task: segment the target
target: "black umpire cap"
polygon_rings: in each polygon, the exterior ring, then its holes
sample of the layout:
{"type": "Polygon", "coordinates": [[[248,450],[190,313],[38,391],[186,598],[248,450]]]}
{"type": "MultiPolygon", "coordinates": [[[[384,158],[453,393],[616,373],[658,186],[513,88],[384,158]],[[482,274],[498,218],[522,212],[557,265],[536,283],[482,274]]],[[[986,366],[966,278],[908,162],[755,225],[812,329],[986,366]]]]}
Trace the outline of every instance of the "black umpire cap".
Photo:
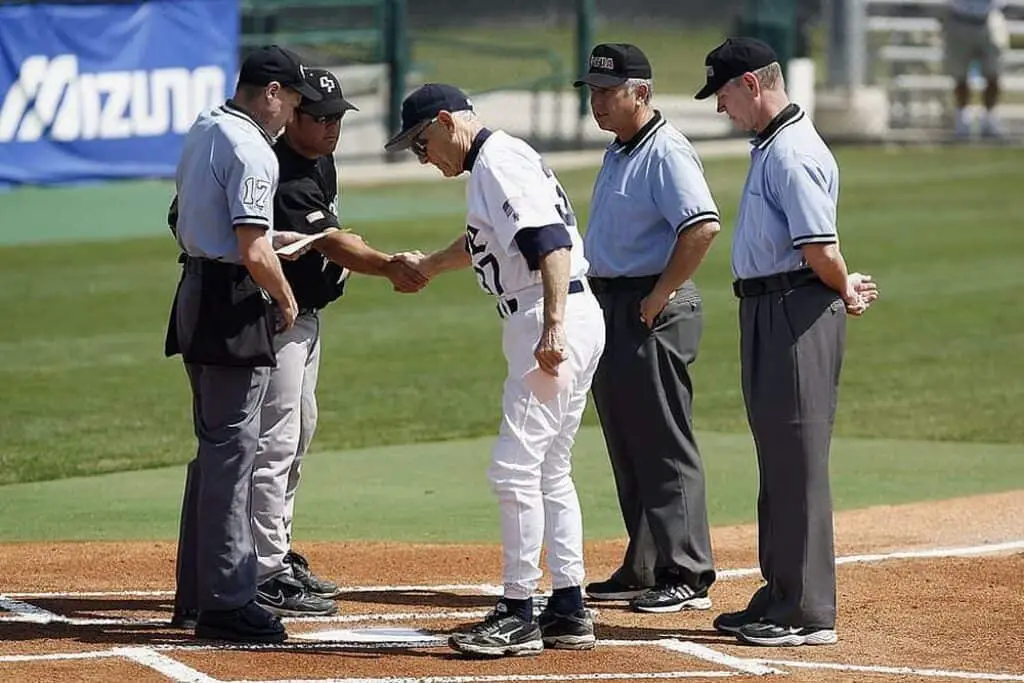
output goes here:
{"type": "Polygon", "coordinates": [[[629,79],[643,79],[648,80],[652,78],[652,68],[645,54],[635,45],[624,43],[608,43],[595,46],[590,55],[588,72],[573,83],[575,87],[590,85],[601,88],[609,88],[621,86],[629,79]]]}
{"type": "Polygon", "coordinates": [[[761,68],[778,61],[777,55],[769,45],[757,39],[745,37],[739,37],[728,39],[709,53],[705,59],[706,77],[706,84],[694,97],[699,100],[705,99],[714,94],[732,79],[761,68]]]}
{"type": "Polygon", "coordinates": [[[307,83],[305,77],[305,68],[296,54],[276,45],[269,45],[258,49],[249,54],[241,64],[238,83],[260,86],[265,86],[274,81],[298,92],[304,97],[315,102],[320,101],[322,97],[319,91],[307,83]]]}
{"type": "Polygon", "coordinates": [[[315,89],[321,96],[319,100],[313,100],[304,96],[299,106],[299,110],[311,116],[336,116],[350,110],[359,111],[356,106],[344,98],[339,79],[331,72],[325,69],[310,68],[305,70],[305,82],[315,89]]]}
{"type": "Polygon", "coordinates": [[[416,136],[442,111],[452,112],[473,110],[473,103],[466,94],[456,87],[446,84],[430,83],[422,86],[406,97],[402,106],[402,130],[385,144],[385,150],[389,152],[403,150],[409,147],[416,136]]]}

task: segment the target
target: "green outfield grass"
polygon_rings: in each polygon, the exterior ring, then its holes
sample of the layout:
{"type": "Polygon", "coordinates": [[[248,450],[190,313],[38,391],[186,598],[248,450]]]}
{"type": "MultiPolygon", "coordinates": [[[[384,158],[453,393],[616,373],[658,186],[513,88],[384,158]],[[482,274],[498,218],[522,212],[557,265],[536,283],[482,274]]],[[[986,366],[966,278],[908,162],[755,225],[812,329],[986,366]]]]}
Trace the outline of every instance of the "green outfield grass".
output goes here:
{"type": "MultiPolygon", "coordinates": [[[[295,517],[297,543],[308,540],[383,540],[430,542],[498,541],[497,507],[485,477],[492,441],[491,437],[467,440],[333,452],[314,452],[306,462],[295,517]]],[[[0,487],[0,541],[26,540],[175,539],[185,467],[174,467],[0,487]]],[[[1015,445],[963,444],[871,439],[838,438],[834,445],[832,486],[837,509],[945,498],[1011,489],[1022,481],[1018,449],[1015,445]]],[[[714,525],[753,521],[756,497],[756,470],[749,436],[705,432],[699,435],[707,471],[708,510],[714,525]]],[[[624,536],[611,474],[598,427],[583,428],[575,450],[574,474],[584,514],[586,537],[592,540],[624,536]]]]}
{"type": "MultiPolygon", "coordinates": [[[[541,25],[502,26],[438,29],[414,33],[410,48],[413,65],[425,80],[450,82],[472,92],[516,86],[525,89],[527,83],[553,74],[547,55],[551,55],[564,71],[562,85],[569,90],[577,76],[574,27],[568,24],[546,23],[541,25]]],[[[695,94],[705,80],[704,56],[725,38],[727,28],[695,28],[675,25],[647,26],[599,23],[596,28],[594,42],[625,42],[638,45],[652,62],[657,93],[695,94]]]]}
{"type": "MultiPolygon", "coordinates": [[[[1024,155],[1020,151],[976,148],[900,150],[840,149],[842,180],[840,224],[844,250],[853,268],[873,272],[882,284],[883,299],[864,320],[851,322],[836,433],[849,437],[1015,444],[994,475],[1000,484],[1021,486],[1024,457],[1024,315],[1024,232],[1019,228],[1024,209],[1024,155]]],[[[89,242],[56,242],[0,248],[0,462],[0,484],[181,464],[193,453],[188,392],[180,361],[162,358],[164,325],[176,278],[175,248],[162,224],[170,187],[156,182],[53,191],[27,190],[0,195],[0,243],[51,230],[55,214],[64,222],[65,235],[151,235],[89,242]]],[[[320,377],[321,422],[314,449],[321,452],[491,435],[496,430],[504,365],[499,343],[500,323],[489,300],[476,287],[471,272],[446,275],[419,296],[396,296],[381,280],[355,279],[347,296],[323,315],[323,366],[320,377]]],[[[706,331],[695,373],[697,429],[743,436],[746,430],[738,382],[736,307],[730,292],[729,241],[746,159],[707,161],[709,181],[724,213],[726,228],[697,278],[706,298],[706,331]]],[[[431,248],[446,244],[463,226],[464,186],[458,181],[402,187],[348,189],[343,192],[343,214],[349,225],[383,248],[431,248]]],[[[594,170],[560,174],[581,216],[585,216],[594,170]]]]}

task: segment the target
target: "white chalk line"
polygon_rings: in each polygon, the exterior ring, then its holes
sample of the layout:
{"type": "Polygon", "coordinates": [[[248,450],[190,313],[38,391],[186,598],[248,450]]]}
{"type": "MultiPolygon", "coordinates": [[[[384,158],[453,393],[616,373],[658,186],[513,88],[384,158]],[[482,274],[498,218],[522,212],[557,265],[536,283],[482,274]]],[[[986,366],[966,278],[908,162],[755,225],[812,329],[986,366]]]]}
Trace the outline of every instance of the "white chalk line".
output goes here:
{"type": "Polygon", "coordinates": [[[558,674],[506,675],[450,676],[379,678],[307,679],[293,679],[269,681],[234,681],[231,683],[486,683],[568,681],[614,680],[636,681],[641,680],[668,680],[725,678],[743,675],[738,672],[728,671],[685,671],[679,672],[625,673],[558,674]]]}
{"type": "Polygon", "coordinates": [[[221,683],[217,679],[209,676],[185,664],[145,647],[127,647],[116,650],[121,656],[142,665],[152,669],[178,683],[221,683]]]}
{"type": "MultiPolygon", "coordinates": [[[[1003,553],[1024,549],[1024,540],[1016,540],[1003,543],[892,552],[888,553],[866,554],[836,557],[836,565],[874,563],[894,560],[963,557],[1003,553]]],[[[343,587],[343,593],[400,592],[466,592],[488,595],[501,595],[502,587],[491,584],[460,584],[410,585],[355,586],[343,587]]],[[[173,591],[130,591],[92,592],[8,592],[4,594],[7,598],[27,600],[34,599],[143,597],[173,597],[173,591]]],[[[719,579],[726,579],[760,575],[760,568],[724,569],[715,573],[719,579]]]]}
{"type": "Polygon", "coordinates": [[[921,669],[910,667],[902,667],[859,665],[839,663],[762,659],[753,660],[760,664],[784,667],[844,671],[898,675],[911,675],[923,677],[950,678],[972,680],[1001,681],[1024,681],[1024,675],[999,673],[959,671],[954,670],[921,669]]]}
{"type": "Polygon", "coordinates": [[[17,599],[12,598],[4,594],[0,594],[0,610],[5,611],[18,616],[20,621],[31,623],[48,623],[61,617],[53,612],[17,599]]]}
{"type": "Polygon", "coordinates": [[[670,651],[688,655],[711,663],[725,666],[745,674],[760,676],[774,674],[781,674],[782,672],[754,661],[729,655],[691,641],[682,641],[671,639],[664,639],[655,642],[661,647],[670,651]]]}
{"type": "MultiPolygon", "coordinates": [[[[286,617],[281,620],[286,624],[304,623],[309,624],[319,624],[381,622],[395,622],[419,620],[480,619],[489,614],[491,610],[458,610],[454,611],[433,612],[369,613],[314,617],[286,617]]],[[[128,626],[162,628],[169,628],[169,619],[116,618],[69,617],[48,612],[49,617],[33,614],[23,614],[16,612],[8,615],[0,614],[0,623],[65,624],[75,626],[128,626]]]]}

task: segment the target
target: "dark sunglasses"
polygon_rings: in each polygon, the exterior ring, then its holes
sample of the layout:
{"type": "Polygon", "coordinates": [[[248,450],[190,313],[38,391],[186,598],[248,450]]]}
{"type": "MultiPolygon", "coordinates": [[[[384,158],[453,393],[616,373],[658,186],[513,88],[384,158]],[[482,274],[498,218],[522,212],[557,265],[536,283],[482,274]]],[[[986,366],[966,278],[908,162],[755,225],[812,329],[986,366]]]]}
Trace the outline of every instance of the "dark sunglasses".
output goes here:
{"type": "Polygon", "coordinates": [[[434,117],[424,125],[420,132],[415,136],[410,144],[410,149],[421,162],[427,160],[427,141],[426,134],[428,129],[438,120],[434,117]]]}
{"type": "Polygon", "coordinates": [[[328,115],[314,115],[303,112],[301,112],[310,118],[316,123],[321,125],[326,124],[335,123],[341,121],[344,115],[343,113],[340,113],[328,115]]]}

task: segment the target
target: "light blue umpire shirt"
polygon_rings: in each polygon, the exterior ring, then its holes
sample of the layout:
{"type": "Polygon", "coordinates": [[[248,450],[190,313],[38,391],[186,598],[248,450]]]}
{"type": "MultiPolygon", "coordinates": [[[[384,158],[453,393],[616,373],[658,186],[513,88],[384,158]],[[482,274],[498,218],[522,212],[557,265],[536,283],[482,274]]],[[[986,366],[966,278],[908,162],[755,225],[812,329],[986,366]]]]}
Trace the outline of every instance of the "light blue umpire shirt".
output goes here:
{"type": "Polygon", "coordinates": [[[809,244],[837,243],[836,211],[839,188],[838,168],[834,157],[816,130],[809,117],[794,103],[782,110],[762,133],[752,141],[751,162],[741,198],[732,247],[732,267],[734,276],[743,279],[767,276],[808,267],[800,247],[809,244]]]}
{"type": "Polygon", "coordinates": [[[241,263],[235,227],[239,225],[252,225],[268,228],[268,238],[272,238],[273,214],[273,199],[277,189],[279,173],[278,160],[272,149],[273,141],[264,128],[246,113],[229,102],[224,105],[201,113],[187,134],[176,173],[178,203],[177,238],[179,246],[188,256],[234,263],[241,263]]]}
{"type": "Polygon", "coordinates": [[[709,220],[719,221],[718,211],[704,176],[702,166],[696,151],[685,136],[657,113],[629,142],[614,141],[607,149],[595,182],[584,241],[584,251],[590,264],[589,275],[602,278],[650,276],[660,274],[668,263],[680,233],[687,228],[709,220]]]}

